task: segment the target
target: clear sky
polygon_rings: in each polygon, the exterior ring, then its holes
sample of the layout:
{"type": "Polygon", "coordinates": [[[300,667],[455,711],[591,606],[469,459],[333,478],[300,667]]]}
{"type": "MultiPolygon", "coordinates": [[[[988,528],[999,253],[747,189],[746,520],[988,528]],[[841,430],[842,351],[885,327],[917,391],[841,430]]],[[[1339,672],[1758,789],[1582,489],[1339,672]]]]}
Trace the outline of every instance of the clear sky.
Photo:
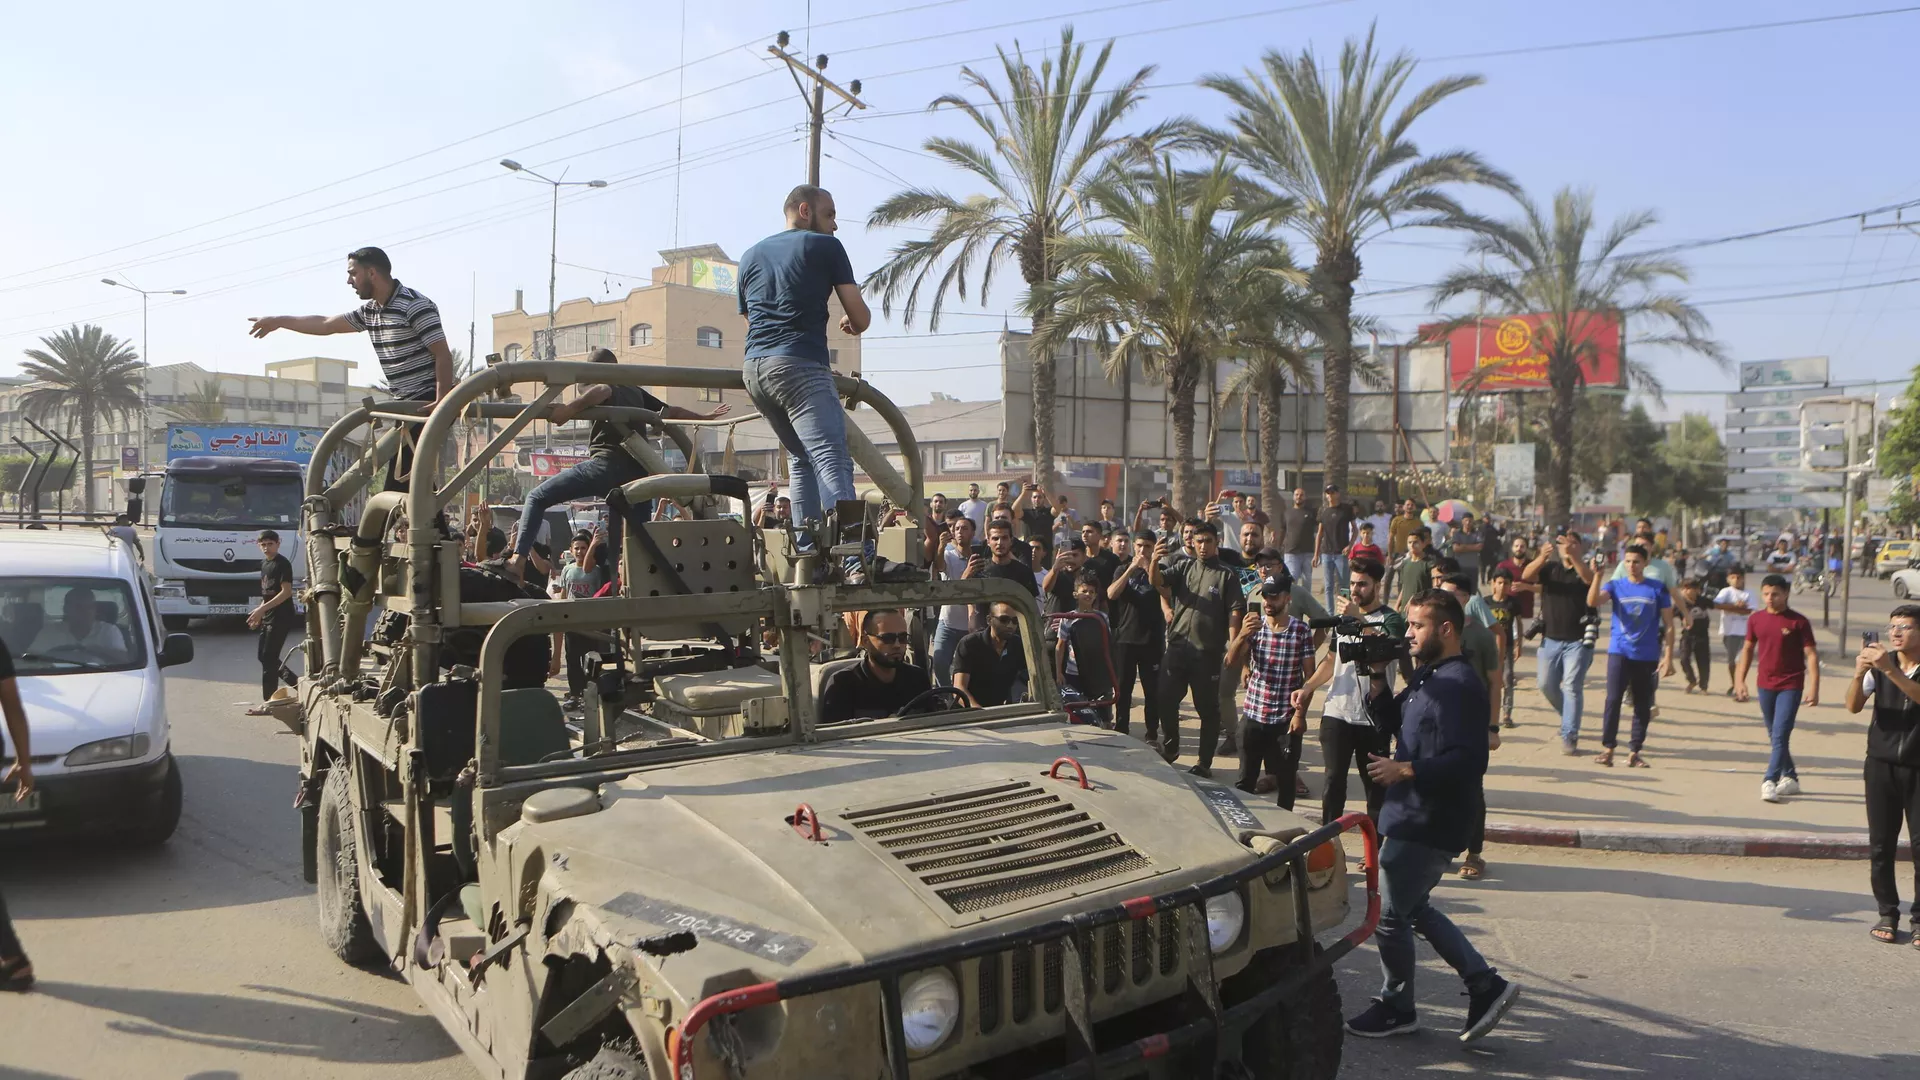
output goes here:
{"type": "MultiPolygon", "coordinates": [[[[857,271],[865,275],[908,233],[864,229],[864,211],[908,182],[967,193],[966,179],[916,149],[930,134],[971,135],[964,117],[923,108],[1003,43],[1045,48],[1069,21],[1083,39],[1117,38],[1110,73],[1158,65],[1139,123],[1177,114],[1219,120],[1223,103],[1192,80],[1256,63],[1263,50],[1314,47],[1328,54],[1376,21],[1384,44],[1424,58],[1415,80],[1478,71],[1488,83],[1441,105],[1414,132],[1423,148],[1473,147],[1543,200],[1565,183],[1594,188],[1603,216],[1649,207],[1662,219],[1649,244],[1713,237],[1838,215],[1920,196],[1920,152],[1910,135],[1919,11],[1807,26],[1566,50],[1545,46],[1902,7],[1891,0],[1699,0],[1568,5],[1507,0],[1299,2],[1158,0],[1096,4],[1080,0],[748,0],[713,6],[675,1],[421,2],[365,8],[193,0],[177,5],[109,3],[17,7],[0,43],[0,137],[11,163],[0,175],[0,374],[42,335],[80,320],[138,340],[140,298],[99,283],[104,275],[190,295],[154,299],[151,358],[238,373],[316,352],[373,363],[364,338],[246,337],[248,315],[334,313],[350,308],[343,253],[365,243],[387,247],[400,278],[435,298],[458,346],[477,319],[480,353],[490,351],[488,316],[525,288],[530,310],[545,302],[548,191],[504,171],[498,158],[613,185],[562,201],[559,297],[605,297],[644,282],[660,248],[715,241],[734,255],[780,225],[779,200],[804,174],[803,110],[791,80],[763,52],[781,28],[805,51],[831,54],[830,76],[863,80],[869,114],[835,123],[824,168],[857,271]]],[[[1907,285],[1753,302],[1742,298],[1920,277],[1920,236],[1848,222],[1690,252],[1691,290],[1738,361],[1829,354],[1836,380],[1901,379],[1916,360],[1920,286],[1907,285]]],[[[942,324],[943,337],[884,319],[870,332],[865,373],[904,404],[937,390],[976,400],[999,390],[993,335],[1019,296],[1006,286],[942,324]]],[[[1443,233],[1403,231],[1365,248],[1361,292],[1429,282],[1457,260],[1458,240],[1443,233]]],[[[1674,392],[1671,406],[1715,411],[1732,377],[1695,358],[1649,354],[1674,392]]],[[[1362,307],[1402,335],[1429,316],[1421,293],[1365,299],[1362,307]]]]}

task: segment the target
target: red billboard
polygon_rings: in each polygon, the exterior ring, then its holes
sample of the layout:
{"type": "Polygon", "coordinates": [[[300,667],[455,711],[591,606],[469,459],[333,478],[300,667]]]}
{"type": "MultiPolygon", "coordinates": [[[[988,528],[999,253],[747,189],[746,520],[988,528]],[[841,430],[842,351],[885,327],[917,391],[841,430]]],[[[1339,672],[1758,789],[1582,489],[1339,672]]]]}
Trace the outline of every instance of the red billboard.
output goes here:
{"type": "Polygon", "coordinates": [[[533,474],[540,479],[550,477],[587,460],[587,455],[575,453],[566,453],[550,451],[534,451],[529,453],[529,461],[533,474]]]}
{"type": "MultiPolygon", "coordinates": [[[[1450,387],[1458,388],[1478,371],[1486,369],[1478,382],[1478,392],[1547,389],[1547,352],[1557,328],[1555,319],[1547,314],[1491,317],[1456,328],[1440,337],[1447,345],[1450,387]]],[[[1615,316],[1579,312],[1570,318],[1567,330],[1586,348],[1582,364],[1586,384],[1594,386],[1623,386],[1622,341],[1621,324],[1615,316]]],[[[1421,328],[1422,338],[1436,335],[1437,325],[1421,328]]]]}

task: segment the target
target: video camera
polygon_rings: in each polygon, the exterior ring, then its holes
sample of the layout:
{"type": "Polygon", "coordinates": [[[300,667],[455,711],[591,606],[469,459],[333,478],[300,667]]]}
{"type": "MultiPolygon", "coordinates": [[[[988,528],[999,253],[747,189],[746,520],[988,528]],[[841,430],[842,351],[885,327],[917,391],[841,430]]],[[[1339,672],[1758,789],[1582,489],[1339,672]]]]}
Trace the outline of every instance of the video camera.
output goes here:
{"type": "Polygon", "coordinates": [[[1340,661],[1367,666],[1411,658],[1411,643],[1404,637],[1391,636],[1382,632],[1366,632],[1379,628],[1352,617],[1343,616],[1308,620],[1309,628],[1315,630],[1330,629],[1334,632],[1336,655],[1340,661]]]}

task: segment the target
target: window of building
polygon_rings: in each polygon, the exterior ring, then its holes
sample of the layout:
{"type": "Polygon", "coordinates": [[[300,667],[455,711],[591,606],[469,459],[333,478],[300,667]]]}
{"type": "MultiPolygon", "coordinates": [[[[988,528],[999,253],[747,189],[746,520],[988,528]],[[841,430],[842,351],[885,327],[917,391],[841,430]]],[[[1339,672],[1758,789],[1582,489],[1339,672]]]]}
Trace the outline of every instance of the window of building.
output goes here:
{"type": "Polygon", "coordinates": [[[652,345],[652,328],[650,324],[639,323],[629,327],[629,347],[646,347],[652,345]]]}
{"type": "Polygon", "coordinates": [[[340,382],[319,382],[319,391],[323,394],[343,394],[347,393],[347,384],[340,382]]]}
{"type": "Polygon", "coordinates": [[[516,362],[520,360],[522,355],[522,347],[517,343],[507,345],[501,354],[504,362],[516,362]]]}
{"type": "Polygon", "coordinates": [[[721,402],[723,399],[723,392],[716,388],[701,388],[699,391],[699,400],[706,402],[721,402]]]}
{"type": "Polygon", "coordinates": [[[719,349],[723,347],[723,336],[720,329],[709,326],[702,326],[697,329],[696,336],[696,345],[705,348],[719,349]]]}
{"type": "MultiPolygon", "coordinates": [[[[559,357],[583,355],[595,348],[611,348],[615,345],[616,323],[613,319],[599,322],[558,327],[552,332],[555,340],[554,356],[559,357]]],[[[548,331],[539,330],[534,333],[534,347],[536,355],[545,355],[548,331]]]]}
{"type": "Polygon", "coordinates": [[[830,367],[838,364],[839,349],[829,349],[829,355],[830,367]]]}

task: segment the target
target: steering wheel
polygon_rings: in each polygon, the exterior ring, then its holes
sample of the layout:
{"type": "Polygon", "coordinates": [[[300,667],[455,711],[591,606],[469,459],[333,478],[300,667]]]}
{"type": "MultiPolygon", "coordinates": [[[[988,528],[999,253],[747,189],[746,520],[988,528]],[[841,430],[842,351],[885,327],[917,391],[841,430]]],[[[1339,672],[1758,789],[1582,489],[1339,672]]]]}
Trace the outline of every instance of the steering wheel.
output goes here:
{"type": "Polygon", "coordinates": [[[108,659],[107,654],[96,648],[76,642],[53,646],[44,651],[47,656],[58,658],[63,652],[78,652],[99,659],[108,659]]]}
{"type": "Polygon", "coordinates": [[[893,715],[896,719],[928,712],[947,711],[976,707],[974,701],[966,691],[954,686],[935,686],[918,694],[893,715]],[[949,704],[938,707],[934,704],[946,698],[949,704]]]}

